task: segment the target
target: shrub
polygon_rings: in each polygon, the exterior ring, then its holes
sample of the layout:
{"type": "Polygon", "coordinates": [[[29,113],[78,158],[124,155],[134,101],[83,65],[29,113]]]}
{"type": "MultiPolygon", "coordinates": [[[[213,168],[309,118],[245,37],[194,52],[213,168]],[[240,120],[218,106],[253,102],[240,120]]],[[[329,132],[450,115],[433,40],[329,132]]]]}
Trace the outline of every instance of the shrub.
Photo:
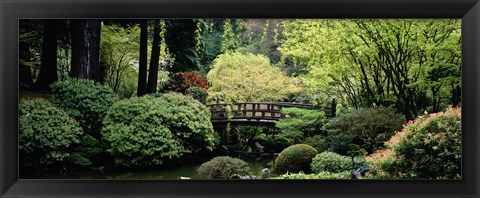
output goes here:
{"type": "Polygon", "coordinates": [[[80,139],[80,143],[75,147],[70,158],[71,163],[75,164],[78,166],[83,167],[88,166],[95,162],[98,166],[99,165],[106,160],[102,154],[105,153],[104,148],[100,141],[96,139],[90,135],[86,134],[84,134],[80,139]]]}
{"type": "Polygon", "coordinates": [[[306,173],[310,173],[311,169],[310,168],[310,164],[313,158],[318,152],[312,147],[308,145],[304,144],[296,144],[288,147],[279,154],[275,162],[275,172],[278,174],[282,174],[287,172],[296,173],[302,171],[306,173]]]}
{"type": "MultiPolygon", "coordinates": [[[[312,160],[311,167],[312,171],[316,173],[327,172],[337,173],[345,171],[351,171],[352,167],[352,164],[351,157],[343,156],[333,152],[322,152],[314,157],[312,160]]],[[[364,159],[359,157],[355,157],[355,169],[358,169],[366,166],[366,163],[364,159]]]]}
{"type": "Polygon", "coordinates": [[[188,95],[192,96],[195,99],[199,101],[204,104],[206,103],[206,100],[208,96],[207,91],[207,90],[202,88],[196,87],[190,87],[186,89],[185,94],[188,95]]]}
{"type": "Polygon", "coordinates": [[[60,165],[70,157],[72,145],[80,142],[80,137],[83,133],[77,122],[61,109],[53,106],[50,102],[44,99],[31,99],[25,100],[20,100],[19,117],[19,149],[23,166],[45,166],[50,167],[60,165]]]}
{"type": "Polygon", "coordinates": [[[279,152],[283,151],[286,147],[290,146],[290,140],[285,138],[278,135],[274,135],[262,133],[263,134],[261,134],[257,136],[252,140],[257,141],[263,146],[264,146],[264,151],[267,152],[279,152]]]}
{"type": "Polygon", "coordinates": [[[250,170],[247,163],[240,159],[227,156],[219,156],[221,157],[216,157],[207,162],[202,164],[197,170],[199,173],[207,175],[212,179],[229,179],[233,176],[238,175],[248,175],[250,170]]]}
{"type": "Polygon", "coordinates": [[[298,173],[288,173],[272,179],[350,179],[351,177],[351,172],[349,171],[344,171],[342,172],[337,173],[327,172],[321,172],[314,174],[306,174],[302,172],[298,173]]]}
{"type": "Polygon", "coordinates": [[[401,130],[402,126],[405,122],[405,119],[403,115],[395,113],[393,109],[381,107],[377,108],[363,109],[352,110],[333,119],[323,127],[326,130],[328,135],[326,137],[328,143],[331,150],[340,154],[347,154],[348,150],[346,150],[349,144],[357,144],[363,147],[370,153],[383,146],[383,142],[389,139],[393,135],[395,131],[401,130]]]}
{"type": "Polygon", "coordinates": [[[194,71],[190,71],[192,72],[182,73],[183,72],[175,73],[170,79],[167,88],[168,90],[185,94],[186,93],[188,88],[193,87],[197,87],[205,90],[208,89],[207,80],[206,78],[203,74],[199,74],[194,71]]]}
{"type": "Polygon", "coordinates": [[[461,108],[450,108],[443,112],[420,117],[408,123],[403,130],[399,132],[386,143],[388,149],[380,150],[369,156],[367,160],[376,171],[376,175],[387,175],[392,178],[435,179],[461,179],[461,108]]]}
{"type": "Polygon", "coordinates": [[[322,152],[327,150],[328,146],[323,136],[321,135],[316,135],[314,136],[305,138],[303,142],[303,144],[306,144],[311,146],[317,150],[317,152],[322,152]]]}
{"type": "Polygon", "coordinates": [[[101,121],[112,104],[119,99],[117,96],[109,86],[100,84],[90,80],[70,78],[64,81],[55,82],[55,83],[51,85],[52,97],[52,103],[59,107],[63,108],[69,115],[79,121],[85,132],[88,132],[97,137],[102,125],[101,121]]]}
{"type": "Polygon", "coordinates": [[[235,149],[245,151],[252,151],[252,145],[253,147],[255,143],[262,135],[263,137],[263,132],[262,128],[255,128],[233,127],[232,130],[234,132],[233,136],[235,137],[235,141],[236,145],[235,144],[235,149]]]}
{"type": "Polygon", "coordinates": [[[167,159],[177,158],[187,153],[197,153],[202,150],[213,150],[214,144],[214,133],[210,118],[210,112],[206,107],[197,101],[189,97],[174,93],[162,94],[156,98],[152,96],[137,97],[126,100],[119,101],[113,104],[104,119],[104,126],[102,132],[103,138],[109,143],[110,151],[116,158],[116,164],[127,166],[134,165],[154,165],[161,164],[167,159]]]}
{"type": "Polygon", "coordinates": [[[319,129],[322,127],[324,120],[324,112],[316,110],[305,109],[299,108],[282,108],[281,113],[288,115],[288,117],[281,119],[274,124],[280,131],[280,135],[294,142],[294,140],[300,140],[306,137],[314,135],[319,133],[319,129]]]}

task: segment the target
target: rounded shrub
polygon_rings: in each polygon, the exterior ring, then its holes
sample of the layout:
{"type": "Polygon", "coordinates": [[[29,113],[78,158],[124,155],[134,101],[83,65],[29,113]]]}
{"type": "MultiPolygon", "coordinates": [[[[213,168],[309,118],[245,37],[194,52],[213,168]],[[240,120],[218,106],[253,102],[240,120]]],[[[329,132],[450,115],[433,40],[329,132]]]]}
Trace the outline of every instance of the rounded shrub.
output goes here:
{"type": "Polygon", "coordinates": [[[347,154],[348,150],[350,144],[356,144],[364,148],[370,153],[382,147],[384,142],[394,135],[396,131],[401,130],[405,120],[404,116],[395,112],[392,108],[379,107],[377,108],[370,108],[356,109],[340,115],[336,117],[326,124],[323,128],[327,133],[326,139],[330,150],[343,155],[347,154]]]}
{"type": "Polygon", "coordinates": [[[385,176],[392,178],[423,179],[461,179],[461,157],[462,152],[461,147],[461,108],[451,108],[443,112],[423,116],[411,121],[399,132],[386,143],[388,149],[380,150],[367,157],[367,160],[375,170],[378,175],[385,176]]]}
{"type": "Polygon", "coordinates": [[[19,116],[19,147],[21,164],[26,167],[31,166],[53,166],[62,164],[69,159],[72,145],[80,142],[80,137],[83,133],[77,121],[72,118],[63,110],[55,106],[47,100],[43,99],[20,99],[19,116]]]}
{"type": "Polygon", "coordinates": [[[229,179],[235,176],[240,176],[249,174],[250,169],[247,163],[240,159],[227,156],[219,156],[221,157],[216,157],[207,162],[202,164],[197,170],[201,174],[208,175],[212,179],[229,179]]]}
{"type": "Polygon", "coordinates": [[[70,78],[63,81],[58,81],[51,85],[52,99],[53,104],[64,109],[69,115],[79,121],[85,131],[92,134],[98,138],[98,134],[102,125],[101,121],[112,104],[119,99],[110,87],[106,85],[102,85],[91,80],[70,78]]]}
{"type": "Polygon", "coordinates": [[[181,94],[169,93],[155,97],[151,96],[137,97],[119,101],[113,104],[104,119],[104,126],[102,130],[102,137],[109,143],[109,150],[115,157],[116,164],[125,166],[136,165],[156,165],[164,163],[165,160],[178,158],[187,153],[196,153],[202,150],[213,150],[214,146],[214,133],[210,118],[210,112],[204,105],[190,97],[184,96],[181,94]]]}
{"type": "MultiPolygon", "coordinates": [[[[351,157],[343,156],[333,152],[323,152],[317,155],[312,159],[311,168],[314,173],[318,173],[327,172],[338,173],[346,171],[350,171],[352,168],[352,162],[351,157]]],[[[364,159],[360,157],[355,157],[355,169],[358,169],[367,165],[364,159]]]]}
{"type": "Polygon", "coordinates": [[[275,164],[275,172],[278,174],[283,174],[287,172],[293,173],[297,173],[301,171],[307,173],[311,173],[310,164],[313,158],[317,154],[317,150],[309,145],[303,144],[297,144],[286,148],[280,153],[276,159],[275,164]]]}

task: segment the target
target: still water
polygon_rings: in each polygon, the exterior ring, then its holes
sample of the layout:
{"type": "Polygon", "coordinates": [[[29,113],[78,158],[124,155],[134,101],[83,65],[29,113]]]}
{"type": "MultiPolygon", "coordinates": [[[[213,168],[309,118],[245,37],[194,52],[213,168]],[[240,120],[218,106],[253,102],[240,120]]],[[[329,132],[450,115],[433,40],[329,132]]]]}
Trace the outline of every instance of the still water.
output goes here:
{"type": "MultiPolygon", "coordinates": [[[[164,168],[157,170],[137,170],[133,171],[119,170],[107,170],[103,172],[93,171],[89,171],[71,172],[67,174],[63,173],[39,173],[27,175],[23,178],[28,179],[96,179],[129,179],[162,180],[176,180],[181,178],[179,177],[188,177],[191,179],[209,179],[207,176],[201,175],[195,170],[199,168],[202,163],[198,163],[200,164],[184,165],[174,167],[164,168]]],[[[260,177],[262,168],[267,168],[271,169],[273,162],[273,158],[263,158],[260,160],[245,160],[249,165],[251,174],[260,177]]]]}

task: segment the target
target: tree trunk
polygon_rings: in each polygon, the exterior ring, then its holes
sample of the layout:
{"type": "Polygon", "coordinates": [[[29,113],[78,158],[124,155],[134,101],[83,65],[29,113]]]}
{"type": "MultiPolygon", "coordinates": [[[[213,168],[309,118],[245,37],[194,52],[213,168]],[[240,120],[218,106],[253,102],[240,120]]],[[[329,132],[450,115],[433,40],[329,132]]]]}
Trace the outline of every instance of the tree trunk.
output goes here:
{"type": "Polygon", "coordinates": [[[461,87],[458,85],[452,85],[452,97],[451,102],[453,107],[455,107],[461,103],[461,87]]]}
{"type": "Polygon", "coordinates": [[[41,62],[39,74],[36,83],[35,81],[34,89],[39,90],[48,90],[50,85],[54,82],[58,80],[57,69],[57,45],[58,47],[57,40],[57,28],[58,20],[45,20],[43,35],[42,47],[41,62]]]}
{"type": "Polygon", "coordinates": [[[100,41],[101,25],[100,20],[96,19],[89,19],[87,20],[84,19],[80,20],[72,20],[71,37],[72,35],[72,54],[70,76],[85,79],[89,79],[93,80],[97,82],[103,82],[105,74],[105,69],[99,62],[100,41]]]}
{"type": "Polygon", "coordinates": [[[160,38],[159,34],[160,32],[159,21],[155,20],[154,34],[153,39],[151,56],[150,63],[150,68],[148,74],[148,81],[146,90],[147,88],[147,93],[155,93],[157,90],[157,85],[158,75],[159,65],[160,45],[160,38]]]}
{"type": "Polygon", "coordinates": [[[138,86],[137,91],[137,95],[140,96],[144,95],[146,92],[147,71],[147,47],[148,41],[147,43],[148,31],[147,20],[143,18],[140,22],[141,33],[140,38],[140,54],[139,67],[138,86]]]}

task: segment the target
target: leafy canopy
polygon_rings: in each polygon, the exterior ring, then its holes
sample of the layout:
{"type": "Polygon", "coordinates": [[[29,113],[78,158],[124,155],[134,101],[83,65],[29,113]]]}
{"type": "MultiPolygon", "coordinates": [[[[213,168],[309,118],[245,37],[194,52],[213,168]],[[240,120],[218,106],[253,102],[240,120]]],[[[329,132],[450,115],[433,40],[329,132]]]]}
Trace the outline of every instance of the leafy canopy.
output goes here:
{"type": "Polygon", "coordinates": [[[208,79],[211,84],[209,91],[212,92],[212,97],[217,96],[229,97],[234,100],[247,102],[258,101],[279,101],[287,98],[289,94],[298,93],[303,89],[295,83],[295,79],[288,77],[278,68],[271,65],[269,60],[265,55],[243,54],[235,52],[219,55],[214,61],[212,68],[208,74],[208,79]]]}

